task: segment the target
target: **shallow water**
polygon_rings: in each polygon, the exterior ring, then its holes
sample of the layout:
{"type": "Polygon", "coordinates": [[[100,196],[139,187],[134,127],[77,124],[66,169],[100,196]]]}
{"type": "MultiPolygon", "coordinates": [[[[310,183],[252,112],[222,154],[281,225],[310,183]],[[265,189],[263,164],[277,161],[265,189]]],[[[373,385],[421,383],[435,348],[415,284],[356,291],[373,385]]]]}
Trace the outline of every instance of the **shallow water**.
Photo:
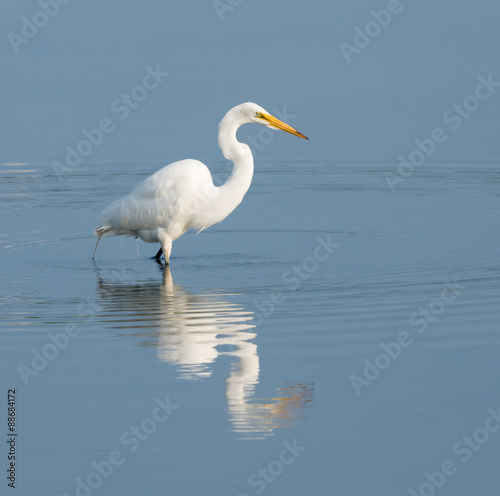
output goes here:
{"type": "Polygon", "coordinates": [[[93,229],[101,209],[162,164],[144,163],[83,165],[59,181],[48,164],[1,164],[2,181],[0,243],[2,251],[0,333],[4,390],[16,388],[18,433],[17,494],[196,495],[305,494],[309,495],[410,494],[471,495],[498,495],[500,433],[484,430],[486,420],[500,408],[498,347],[500,343],[498,323],[500,290],[498,213],[500,205],[500,164],[493,162],[430,163],[390,190],[384,175],[395,168],[384,161],[336,163],[325,160],[312,163],[260,163],[245,202],[225,221],[196,236],[190,232],[175,243],[169,272],[150,259],[159,247],[123,238],[103,238],[93,263],[93,229]],[[473,436],[474,448],[467,446],[464,436],[473,436]]]}

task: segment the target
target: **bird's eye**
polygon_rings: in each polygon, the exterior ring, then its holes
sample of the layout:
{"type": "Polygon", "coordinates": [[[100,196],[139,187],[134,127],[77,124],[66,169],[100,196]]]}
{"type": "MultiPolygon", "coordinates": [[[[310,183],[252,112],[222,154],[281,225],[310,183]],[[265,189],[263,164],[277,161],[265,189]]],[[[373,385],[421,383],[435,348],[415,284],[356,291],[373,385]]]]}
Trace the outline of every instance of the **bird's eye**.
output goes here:
{"type": "Polygon", "coordinates": [[[256,115],[256,117],[262,118],[263,116],[263,114],[261,112],[257,112],[256,115]]]}

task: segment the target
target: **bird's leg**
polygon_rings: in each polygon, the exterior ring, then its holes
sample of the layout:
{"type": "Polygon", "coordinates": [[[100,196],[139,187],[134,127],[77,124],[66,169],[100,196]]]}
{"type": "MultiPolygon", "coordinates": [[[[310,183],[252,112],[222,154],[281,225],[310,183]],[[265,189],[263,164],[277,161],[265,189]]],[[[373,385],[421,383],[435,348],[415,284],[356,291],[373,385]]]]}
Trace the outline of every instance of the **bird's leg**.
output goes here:
{"type": "MultiPolygon", "coordinates": [[[[172,248],[172,239],[163,229],[159,228],[158,231],[158,235],[161,245],[161,250],[163,253],[165,261],[165,265],[169,265],[169,260],[172,248]]],[[[161,255],[160,250],[158,253],[161,255]]]]}
{"type": "Polygon", "coordinates": [[[163,246],[163,252],[165,261],[165,265],[168,266],[169,264],[169,260],[172,248],[172,243],[171,240],[168,246],[163,246]]]}
{"type": "Polygon", "coordinates": [[[161,256],[163,253],[163,252],[162,248],[160,248],[156,255],[153,257],[158,261],[159,261],[161,256]]]}

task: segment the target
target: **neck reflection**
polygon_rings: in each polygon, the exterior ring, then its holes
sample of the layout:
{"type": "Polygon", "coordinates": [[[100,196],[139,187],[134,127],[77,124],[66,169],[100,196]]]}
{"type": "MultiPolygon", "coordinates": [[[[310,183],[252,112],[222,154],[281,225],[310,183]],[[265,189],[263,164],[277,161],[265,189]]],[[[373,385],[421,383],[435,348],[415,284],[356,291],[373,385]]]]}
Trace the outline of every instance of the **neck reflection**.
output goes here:
{"type": "Polygon", "coordinates": [[[252,322],[254,318],[253,312],[247,311],[240,305],[227,301],[231,295],[215,292],[198,295],[191,294],[181,286],[174,283],[169,268],[164,270],[162,282],[152,281],[137,283],[123,282],[126,277],[116,277],[108,283],[99,277],[99,297],[101,306],[114,327],[133,330],[132,336],[141,338],[140,346],[156,346],[158,359],[174,366],[179,380],[199,380],[212,376],[214,362],[220,356],[228,356],[233,358],[225,386],[228,414],[234,430],[242,438],[261,438],[272,434],[274,429],[289,426],[293,418],[302,412],[306,404],[312,400],[313,389],[310,383],[289,384],[277,389],[276,397],[268,399],[254,399],[255,387],[259,381],[259,359],[257,346],[253,341],[256,336],[252,322]]]}

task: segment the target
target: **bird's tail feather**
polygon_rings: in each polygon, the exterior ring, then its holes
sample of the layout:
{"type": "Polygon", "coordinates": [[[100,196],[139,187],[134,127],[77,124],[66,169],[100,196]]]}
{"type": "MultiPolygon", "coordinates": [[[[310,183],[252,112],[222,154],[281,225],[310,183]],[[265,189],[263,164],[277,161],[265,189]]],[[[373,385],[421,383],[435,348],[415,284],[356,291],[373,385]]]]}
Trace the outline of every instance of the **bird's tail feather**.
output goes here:
{"type": "Polygon", "coordinates": [[[114,233],[114,229],[113,227],[108,225],[103,225],[105,226],[98,226],[98,227],[94,229],[93,234],[98,237],[97,243],[96,243],[92,257],[92,259],[94,259],[96,250],[100,240],[102,236],[105,236],[110,235],[114,233]]]}
{"type": "Polygon", "coordinates": [[[94,229],[93,234],[96,236],[100,237],[114,234],[114,227],[109,225],[105,225],[101,226],[98,226],[98,227],[94,229]]]}
{"type": "Polygon", "coordinates": [[[103,225],[105,226],[98,226],[98,227],[94,229],[93,234],[98,237],[97,243],[96,243],[92,257],[92,259],[94,259],[95,253],[101,237],[114,234],[115,231],[113,227],[108,225],[103,225]]]}

